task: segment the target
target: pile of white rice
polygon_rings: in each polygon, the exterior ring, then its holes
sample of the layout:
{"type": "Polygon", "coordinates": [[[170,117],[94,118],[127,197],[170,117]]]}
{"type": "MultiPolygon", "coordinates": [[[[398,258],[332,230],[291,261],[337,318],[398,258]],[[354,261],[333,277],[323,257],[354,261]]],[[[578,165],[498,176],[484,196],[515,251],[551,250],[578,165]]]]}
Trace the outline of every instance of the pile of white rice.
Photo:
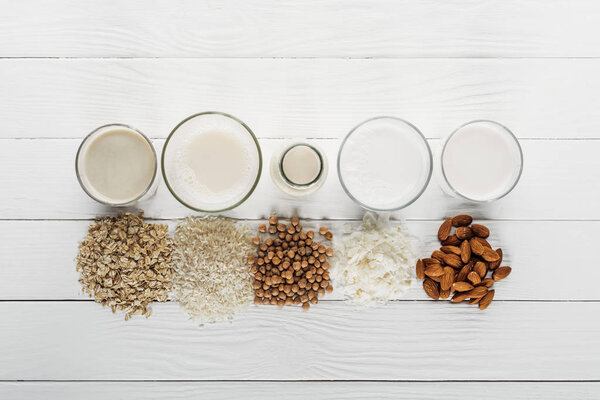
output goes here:
{"type": "Polygon", "coordinates": [[[234,314],[252,303],[254,296],[251,284],[252,278],[247,260],[249,255],[257,251],[252,242],[252,232],[249,227],[224,218],[210,217],[208,218],[187,218],[176,229],[174,238],[175,246],[172,256],[174,272],[173,285],[173,298],[181,304],[190,317],[200,322],[214,322],[230,318],[234,314]]]}

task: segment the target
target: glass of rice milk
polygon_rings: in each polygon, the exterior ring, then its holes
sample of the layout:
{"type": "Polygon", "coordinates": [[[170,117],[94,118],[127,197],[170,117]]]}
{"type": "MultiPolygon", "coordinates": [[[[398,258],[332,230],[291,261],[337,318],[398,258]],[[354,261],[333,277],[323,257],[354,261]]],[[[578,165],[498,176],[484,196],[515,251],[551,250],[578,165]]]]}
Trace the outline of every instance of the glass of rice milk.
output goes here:
{"type": "Polygon", "coordinates": [[[463,124],[452,132],[442,143],[438,165],[440,172],[440,184],[443,190],[449,195],[475,202],[489,202],[500,199],[512,191],[518,182],[522,172],[523,164],[523,154],[517,138],[508,128],[496,122],[488,120],[477,120],[463,124]]]}
{"type": "Polygon", "coordinates": [[[249,127],[240,120],[230,115],[219,112],[204,112],[190,116],[177,125],[167,139],[162,152],[162,171],[167,187],[178,201],[190,209],[200,212],[222,212],[239,206],[252,194],[258,183],[262,169],[262,156],[258,141],[249,127]]]}
{"type": "Polygon", "coordinates": [[[103,204],[118,207],[131,206],[140,201],[147,200],[155,194],[157,186],[157,158],[155,150],[150,140],[139,130],[124,124],[109,124],[100,127],[93,131],[83,140],[78,150],[76,158],[76,174],[82,188],[91,198],[103,204]]]}

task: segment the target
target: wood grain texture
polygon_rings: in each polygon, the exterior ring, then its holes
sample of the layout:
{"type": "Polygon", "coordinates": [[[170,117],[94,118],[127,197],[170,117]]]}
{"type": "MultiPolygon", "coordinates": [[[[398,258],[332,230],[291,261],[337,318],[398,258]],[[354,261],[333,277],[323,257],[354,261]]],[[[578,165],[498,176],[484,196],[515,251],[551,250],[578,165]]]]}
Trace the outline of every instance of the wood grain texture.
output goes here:
{"type": "Polygon", "coordinates": [[[432,383],[426,382],[0,382],[0,396],[7,399],[36,400],[42,398],[68,400],[103,400],[110,398],[135,400],[178,399],[200,398],[208,400],[225,400],[230,399],[263,400],[267,397],[283,396],[290,400],[304,400],[308,398],[316,400],[362,400],[368,398],[384,400],[437,400],[441,398],[452,400],[462,400],[476,393],[484,393],[487,400],[523,400],[542,399],[546,400],[583,399],[594,399],[600,395],[600,384],[596,382],[439,382],[432,383]]]}
{"type": "MultiPolygon", "coordinates": [[[[600,301],[600,293],[596,290],[600,275],[600,270],[594,262],[588,262],[589,256],[583,249],[592,249],[597,244],[600,222],[546,221],[485,221],[492,231],[490,241],[494,246],[503,248],[505,257],[503,264],[512,266],[513,270],[509,278],[495,284],[495,299],[506,300],[600,301]],[[559,251],[555,241],[548,239],[554,232],[564,232],[559,251]],[[577,273],[573,272],[573,266],[577,266],[577,273]]],[[[0,267],[3,277],[0,281],[0,300],[83,300],[88,298],[80,294],[81,288],[73,261],[77,253],[77,245],[86,234],[88,221],[1,221],[0,226],[0,240],[3,257],[0,267]]],[[[438,221],[408,221],[404,226],[413,237],[416,255],[426,257],[439,246],[436,236],[438,221]]],[[[428,300],[422,289],[420,281],[415,281],[402,300],[428,300]]],[[[324,300],[343,300],[343,293],[336,281],[335,268],[332,273],[334,292],[325,296],[324,300]]],[[[327,221],[326,225],[338,236],[348,222],[339,221],[327,221]]],[[[318,226],[313,222],[302,221],[304,227],[318,226]]],[[[177,222],[173,221],[168,224],[173,229],[177,222]]],[[[258,222],[245,222],[257,227],[258,222]]],[[[353,221],[352,226],[359,224],[353,221]]]]}
{"type": "Polygon", "coordinates": [[[0,61],[0,94],[0,121],[0,138],[81,138],[97,127],[112,122],[121,122],[136,126],[153,138],[165,138],[179,121],[199,111],[216,110],[228,112],[245,121],[260,138],[340,138],[365,119],[380,115],[394,115],[411,121],[429,138],[441,138],[465,122],[476,119],[491,119],[506,124],[519,138],[600,138],[600,120],[597,115],[600,104],[599,60],[595,59],[405,59],[398,60],[304,59],[157,59],[95,60],[49,59],[5,60],[0,61]]]}
{"type": "Polygon", "coordinates": [[[115,315],[93,303],[85,302],[2,302],[0,306],[2,321],[0,332],[0,380],[88,380],[158,380],[162,379],[195,380],[357,380],[598,380],[600,376],[600,347],[596,346],[600,327],[592,316],[600,312],[600,303],[497,302],[484,312],[466,304],[394,303],[384,307],[360,310],[338,302],[324,302],[305,312],[297,307],[254,306],[245,313],[238,314],[232,322],[200,327],[188,320],[175,303],[156,305],[150,319],[138,318],[125,322],[122,315],[115,315]]]}
{"type": "Polygon", "coordinates": [[[482,2],[474,0],[453,0],[404,1],[382,0],[322,1],[314,0],[298,2],[243,0],[226,1],[160,0],[149,3],[140,0],[124,2],[114,0],[82,2],[71,0],[61,0],[49,4],[40,0],[27,0],[4,6],[0,19],[0,55],[11,57],[405,57],[469,57],[572,56],[587,57],[600,55],[596,23],[600,13],[593,0],[569,1],[515,0],[482,2]]]}
{"type": "MultiPolygon", "coordinates": [[[[522,140],[525,162],[524,173],[516,189],[504,199],[488,204],[475,205],[451,198],[444,194],[437,183],[437,173],[432,179],[428,188],[418,201],[393,216],[426,219],[437,219],[467,211],[478,217],[489,219],[600,219],[600,210],[597,206],[598,186],[593,184],[600,179],[600,141],[550,141],[522,140]]],[[[63,140],[5,140],[0,142],[0,181],[4,184],[0,219],[36,219],[91,218],[114,211],[98,204],[86,196],[78,184],[74,170],[74,159],[80,140],[67,139],[63,140]]],[[[339,183],[335,165],[340,140],[313,140],[323,149],[331,166],[326,183],[320,191],[303,199],[295,199],[283,194],[273,183],[267,170],[263,169],[262,177],[253,195],[243,205],[225,214],[237,218],[261,218],[274,211],[284,216],[299,213],[301,217],[316,219],[324,218],[335,219],[362,218],[364,211],[344,193],[339,183]]],[[[177,218],[194,214],[178,203],[162,182],[154,198],[140,205],[149,218],[177,218]]],[[[272,155],[282,150],[285,140],[263,139],[261,143],[264,160],[268,163],[272,155]]],[[[162,149],[163,140],[154,140],[158,152],[162,149]]],[[[437,150],[438,141],[430,141],[433,151],[437,150]]]]}

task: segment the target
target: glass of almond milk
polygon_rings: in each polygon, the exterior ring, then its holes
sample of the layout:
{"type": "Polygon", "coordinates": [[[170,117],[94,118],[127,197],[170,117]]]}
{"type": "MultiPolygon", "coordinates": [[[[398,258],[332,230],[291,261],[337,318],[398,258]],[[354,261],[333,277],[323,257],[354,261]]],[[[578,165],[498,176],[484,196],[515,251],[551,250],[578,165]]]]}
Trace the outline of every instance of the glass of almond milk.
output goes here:
{"type": "Polygon", "coordinates": [[[177,200],[188,208],[200,212],[222,212],[239,206],[252,194],[258,183],[262,169],[262,155],[258,141],[249,127],[240,120],[230,115],[219,112],[204,112],[187,117],[173,129],[164,146],[162,156],[162,171],[167,187],[177,200]]]}
{"type": "Polygon", "coordinates": [[[523,165],[523,154],[517,138],[508,128],[496,122],[488,120],[477,120],[463,124],[452,132],[442,143],[438,165],[440,172],[440,184],[443,190],[449,195],[475,202],[489,202],[497,200],[509,194],[517,184],[521,176],[523,165]]]}
{"type": "Polygon", "coordinates": [[[147,200],[155,194],[157,186],[157,158],[155,150],[150,140],[140,131],[130,126],[123,124],[109,124],[100,127],[93,131],[83,140],[78,150],[76,158],[76,174],[82,188],[91,198],[103,204],[118,207],[131,206],[140,201],[147,200]]]}

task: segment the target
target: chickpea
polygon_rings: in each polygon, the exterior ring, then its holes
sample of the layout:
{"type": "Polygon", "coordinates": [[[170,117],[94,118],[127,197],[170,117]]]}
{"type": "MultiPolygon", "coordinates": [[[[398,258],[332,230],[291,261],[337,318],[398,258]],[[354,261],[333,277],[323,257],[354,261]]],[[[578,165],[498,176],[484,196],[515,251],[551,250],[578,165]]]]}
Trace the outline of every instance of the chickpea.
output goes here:
{"type": "Polygon", "coordinates": [[[317,282],[314,282],[312,285],[312,289],[315,291],[317,291],[320,286],[317,282]]]}
{"type": "Polygon", "coordinates": [[[324,245],[320,245],[318,248],[318,252],[321,254],[325,253],[327,249],[324,245]]]}
{"type": "Polygon", "coordinates": [[[276,305],[277,303],[277,299],[274,297],[270,299],[270,304],[272,305],[276,305]]]}
{"type": "Polygon", "coordinates": [[[254,300],[254,304],[259,305],[257,304],[261,304],[262,300],[259,296],[255,296],[254,300]]]}
{"type": "Polygon", "coordinates": [[[315,297],[311,299],[311,301],[313,304],[317,304],[318,303],[318,299],[319,298],[315,297]]]}
{"type": "Polygon", "coordinates": [[[325,289],[321,288],[319,288],[318,291],[318,296],[320,297],[325,295],[325,289]]]}
{"type": "Polygon", "coordinates": [[[319,232],[321,235],[325,235],[328,231],[329,230],[325,227],[323,226],[319,228],[319,232]]]}
{"type": "Polygon", "coordinates": [[[277,231],[281,232],[285,232],[286,231],[286,227],[285,224],[279,223],[277,226],[277,231]]]}
{"type": "Polygon", "coordinates": [[[303,302],[302,309],[305,311],[309,310],[310,306],[308,302],[305,302],[304,304],[303,302]]]}
{"type": "Polygon", "coordinates": [[[267,230],[267,228],[265,224],[260,224],[258,227],[258,231],[262,233],[265,233],[267,230]]]}
{"type": "Polygon", "coordinates": [[[278,217],[274,215],[273,215],[269,217],[269,224],[272,225],[277,225],[278,221],[278,217]]]}
{"type": "Polygon", "coordinates": [[[327,248],[326,250],[326,254],[328,257],[332,257],[333,255],[333,249],[331,248],[327,248]]]}
{"type": "Polygon", "coordinates": [[[297,217],[292,217],[291,219],[291,223],[293,226],[297,226],[299,223],[299,218],[297,217]]]}
{"type": "Polygon", "coordinates": [[[270,227],[269,225],[268,232],[271,234],[275,234],[277,231],[277,229],[275,225],[271,225],[270,227]]]}
{"type": "Polygon", "coordinates": [[[260,288],[262,285],[261,281],[255,280],[252,285],[255,290],[260,288]]]}
{"type": "Polygon", "coordinates": [[[255,245],[259,245],[260,242],[260,238],[257,236],[255,236],[252,240],[252,241],[255,245]]]}
{"type": "Polygon", "coordinates": [[[314,237],[314,231],[310,230],[312,231],[308,231],[307,233],[307,237],[310,239],[313,239],[314,237]]]}
{"type": "Polygon", "coordinates": [[[329,285],[328,281],[326,280],[322,280],[320,283],[321,288],[327,288],[329,285]]]}
{"type": "Polygon", "coordinates": [[[330,285],[329,284],[326,288],[326,291],[330,293],[333,291],[333,287],[330,285]]]}

